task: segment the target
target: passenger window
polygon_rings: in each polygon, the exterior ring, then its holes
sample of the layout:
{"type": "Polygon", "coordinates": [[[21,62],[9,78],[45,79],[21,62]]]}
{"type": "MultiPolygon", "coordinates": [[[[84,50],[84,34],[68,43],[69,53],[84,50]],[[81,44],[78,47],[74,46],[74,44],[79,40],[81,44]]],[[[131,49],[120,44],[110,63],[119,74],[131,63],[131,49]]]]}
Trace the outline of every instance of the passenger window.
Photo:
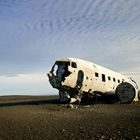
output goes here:
{"type": "Polygon", "coordinates": [[[108,76],[108,80],[111,80],[111,78],[112,77],[108,76]]]}
{"type": "Polygon", "coordinates": [[[95,73],[95,77],[99,77],[99,75],[96,71],[95,73]]]}
{"type": "Polygon", "coordinates": [[[77,66],[75,62],[71,62],[73,63],[71,64],[73,68],[77,68],[77,66]]]}
{"type": "Polygon", "coordinates": [[[114,83],[116,80],[114,77],[113,79],[114,83]]]}
{"type": "Polygon", "coordinates": [[[105,82],[105,74],[102,74],[102,81],[105,82]]]}

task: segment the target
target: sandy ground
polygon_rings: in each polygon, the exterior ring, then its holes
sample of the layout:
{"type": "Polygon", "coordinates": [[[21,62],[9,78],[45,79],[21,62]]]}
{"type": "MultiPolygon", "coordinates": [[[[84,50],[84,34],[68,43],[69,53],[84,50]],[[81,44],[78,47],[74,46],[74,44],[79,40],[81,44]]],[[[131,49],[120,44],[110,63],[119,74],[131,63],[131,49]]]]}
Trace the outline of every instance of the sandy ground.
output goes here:
{"type": "Polygon", "coordinates": [[[106,140],[108,139],[113,140],[117,140],[140,139],[140,102],[129,104],[106,104],[100,103],[93,105],[88,106],[82,105],[74,105],[74,108],[69,108],[67,104],[60,104],[59,100],[57,96],[41,96],[37,97],[31,96],[10,96],[8,97],[0,97],[0,140],[53,140],[57,139],[62,140],[66,140],[64,139],[71,140],[95,139],[106,140]]]}

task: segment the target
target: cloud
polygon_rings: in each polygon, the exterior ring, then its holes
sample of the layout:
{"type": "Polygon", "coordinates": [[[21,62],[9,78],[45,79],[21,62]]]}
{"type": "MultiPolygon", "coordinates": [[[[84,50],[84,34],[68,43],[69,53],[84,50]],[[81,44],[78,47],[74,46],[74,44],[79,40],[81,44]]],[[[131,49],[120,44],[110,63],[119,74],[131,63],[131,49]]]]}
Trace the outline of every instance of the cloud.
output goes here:
{"type": "Polygon", "coordinates": [[[0,20],[1,18],[0,26],[0,75],[4,75],[16,77],[20,74],[37,73],[45,73],[51,66],[58,57],[67,56],[82,58],[99,64],[117,71],[131,70],[131,69],[139,66],[140,57],[139,56],[140,51],[139,47],[140,41],[140,9],[139,11],[140,4],[139,0],[128,1],[122,0],[118,1],[110,0],[81,0],[77,1],[73,0],[40,0],[42,1],[34,0],[25,0],[23,1],[18,0],[14,1],[1,1],[0,8],[0,20]]]}

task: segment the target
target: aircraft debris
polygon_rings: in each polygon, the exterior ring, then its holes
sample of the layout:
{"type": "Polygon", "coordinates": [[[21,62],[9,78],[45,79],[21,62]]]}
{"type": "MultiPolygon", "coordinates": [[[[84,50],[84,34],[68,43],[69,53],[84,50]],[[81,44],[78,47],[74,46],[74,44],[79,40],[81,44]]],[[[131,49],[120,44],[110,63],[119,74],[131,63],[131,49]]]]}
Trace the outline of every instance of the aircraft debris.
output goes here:
{"type": "Polygon", "coordinates": [[[49,81],[51,85],[55,88],[59,90],[59,94],[61,102],[65,101],[71,103],[81,103],[83,102],[90,103],[91,100],[94,101],[94,99],[104,96],[111,97],[115,98],[119,103],[130,103],[133,101],[138,101],[138,96],[139,98],[138,91],[138,87],[135,81],[131,78],[118,73],[93,63],[83,60],[75,58],[71,58],[68,57],[64,58],[58,59],[52,67],[51,71],[48,74],[49,81]]]}

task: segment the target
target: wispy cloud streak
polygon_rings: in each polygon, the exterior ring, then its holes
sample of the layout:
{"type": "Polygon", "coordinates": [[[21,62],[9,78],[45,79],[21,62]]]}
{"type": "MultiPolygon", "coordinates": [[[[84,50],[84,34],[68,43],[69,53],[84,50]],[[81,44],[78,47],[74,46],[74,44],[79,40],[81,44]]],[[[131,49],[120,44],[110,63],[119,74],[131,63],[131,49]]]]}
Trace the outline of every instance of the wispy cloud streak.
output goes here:
{"type": "Polygon", "coordinates": [[[0,3],[0,75],[15,75],[23,73],[39,73],[49,68],[56,58],[66,56],[78,57],[89,60],[119,71],[128,70],[128,71],[132,68],[138,67],[140,63],[139,52],[140,54],[140,9],[139,11],[140,4],[140,0],[121,0],[117,1],[111,0],[77,0],[79,1],[71,0],[40,0],[42,1],[34,0],[2,0],[0,3]]]}

